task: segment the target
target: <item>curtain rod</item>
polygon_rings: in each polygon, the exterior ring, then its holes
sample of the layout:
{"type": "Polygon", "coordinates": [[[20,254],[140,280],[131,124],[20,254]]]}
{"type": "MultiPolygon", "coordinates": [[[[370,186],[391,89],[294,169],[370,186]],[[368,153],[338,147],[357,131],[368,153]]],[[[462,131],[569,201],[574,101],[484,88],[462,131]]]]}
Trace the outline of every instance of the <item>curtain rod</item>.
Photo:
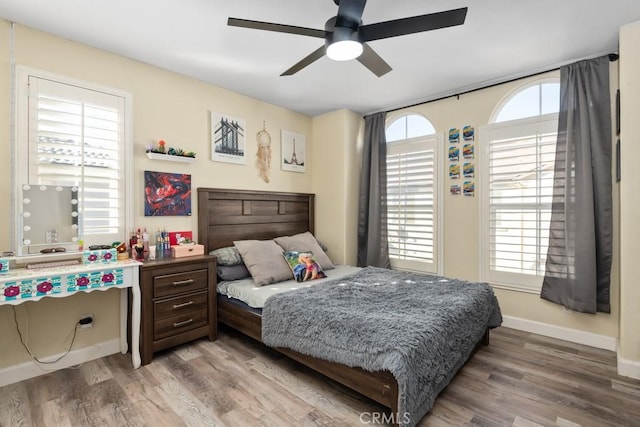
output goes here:
{"type": "MultiPolygon", "coordinates": [[[[394,112],[400,110],[438,101],[449,98],[456,97],[467,94],[477,91],[516,81],[523,79],[528,78],[554,71],[558,70],[562,67],[556,67],[550,69],[538,72],[528,75],[515,78],[508,80],[495,83],[485,86],[449,95],[444,96],[434,99],[420,102],[405,106],[392,109],[386,111],[386,113],[394,112]]],[[[610,62],[614,62],[619,59],[619,55],[616,53],[609,53],[608,56],[610,62]]]]}

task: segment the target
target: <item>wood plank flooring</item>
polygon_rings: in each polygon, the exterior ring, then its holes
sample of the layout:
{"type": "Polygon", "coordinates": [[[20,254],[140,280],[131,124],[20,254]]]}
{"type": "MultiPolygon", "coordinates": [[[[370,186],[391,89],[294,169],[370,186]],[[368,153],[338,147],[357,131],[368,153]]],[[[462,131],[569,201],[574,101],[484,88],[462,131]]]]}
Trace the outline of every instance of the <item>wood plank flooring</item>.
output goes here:
{"type": "MultiPolygon", "coordinates": [[[[370,426],[384,420],[380,406],[307,369],[235,331],[221,327],[218,341],[200,340],[157,354],[152,363],[137,370],[131,369],[130,356],[117,354],[86,363],[76,369],[67,369],[0,388],[0,426],[338,426],[370,426]]],[[[511,426],[522,427],[545,426],[577,427],[598,426],[640,426],[640,382],[616,375],[616,357],[614,353],[505,328],[492,330],[490,346],[481,348],[437,399],[432,411],[419,422],[418,426],[511,426]]]]}

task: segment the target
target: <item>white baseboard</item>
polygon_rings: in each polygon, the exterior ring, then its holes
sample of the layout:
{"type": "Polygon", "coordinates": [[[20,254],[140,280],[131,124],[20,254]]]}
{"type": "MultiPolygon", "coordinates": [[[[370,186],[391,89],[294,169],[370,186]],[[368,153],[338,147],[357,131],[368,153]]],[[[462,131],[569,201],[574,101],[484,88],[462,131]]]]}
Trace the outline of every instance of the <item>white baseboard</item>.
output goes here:
{"type": "MultiPolygon", "coordinates": [[[[0,387],[38,376],[86,362],[120,352],[120,339],[114,339],[72,351],[56,363],[43,365],[33,361],[0,369],[0,387]]],[[[40,360],[47,361],[55,360],[61,355],[53,355],[40,360]]]]}
{"type": "Polygon", "coordinates": [[[622,358],[618,354],[617,363],[617,370],[619,375],[629,377],[635,379],[640,379],[640,362],[638,361],[627,360],[622,358]]]}
{"type": "Polygon", "coordinates": [[[560,339],[571,342],[590,346],[615,352],[617,348],[617,338],[578,330],[530,320],[509,316],[503,316],[503,322],[502,326],[550,337],[560,339]]]}

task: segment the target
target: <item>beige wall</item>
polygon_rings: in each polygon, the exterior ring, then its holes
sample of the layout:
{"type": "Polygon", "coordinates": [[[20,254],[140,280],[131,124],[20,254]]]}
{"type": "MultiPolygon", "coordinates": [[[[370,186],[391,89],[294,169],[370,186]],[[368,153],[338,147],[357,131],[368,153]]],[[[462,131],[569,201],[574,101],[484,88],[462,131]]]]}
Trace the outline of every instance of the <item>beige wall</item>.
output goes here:
{"type": "Polygon", "coordinates": [[[357,260],[357,218],[360,157],[358,150],[358,142],[361,138],[362,117],[348,110],[339,110],[313,118],[313,139],[315,148],[313,162],[315,166],[313,176],[313,187],[316,194],[316,234],[323,237],[329,249],[328,254],[335,263],[355,265],[357,260]]]}
{"type": "MultiPolygon", "coordinates": [[[[160,226],[175,230],[191,229],[197,232],[197,197],[192,197],[193,217],[143,217],[143,171],[149,170],[192,174],[192,190],[198,187],[214,187],[281,191],[312,192],[313,167],[312,118],[205,83],[103,51],[17,25],[15,29],[15,63],[22,65],[130,92],[133,96],[133,138],[134,148],[132,177],[134,225],[152,230],[160,226]],[[210,161],[210,111],[246,118],[247,166],[210,161]],[[307,173],[283,172],[280,168],[280,133],[282,129],[304,134],[307,138],[307,173]],[[191,164],[148,160],[145,154],[145,147],[163,138],[170,145],[197,152],[197,160],[191,164]],[[272,158],[271,181],[268,185],[260,178],[256,164],[256,135],[262,128],[264,120],[272,139],[272,158]]],[[[74,349],[113,339],[118,337],[119,302],[117,290],[70,297],[65,300],[45,300],[35,303],[25,303],[17,308],[18,319],[36,354],[44,356],[61,352],[66,348],[62,342],[81,314],[95,313],[94,329],[80,331],[74,349]]],[[[9,153],[11,149],[10,66],[10,23],[0,19],[0,146],[6,154],[0,157],[0,205],[10,206],[11,166],[9,153]]],[[[0,368],[31,360],[18,342],[11,307],[0,307],[0,333],[3,350],[0,354],[0,368]]],[[[11,249],[9,208],[0,211],[0,250],[11,249]]]]}
{"type": "Polygon", "coordinates": [[[619,364],[626,367],[628,373],[640,378],[640,287],[638,283],[638,260],[640,236],[640,224],[638,217],[640,210],[640,193],[637,188],[640,181],[640,169],[637,164],[640,157],[640,135],[638,131],[638,119],[640,115],[640,52],[637,48],[640,44],[640,21],[621,27],[620,36],[620,55],[621,147],[620,218],[620,251],[621,255],[620,268],[621,287],[620,298],[621,303],[620,332],[619,341],[620,345],[619,364]]]}
{"type": "Polygon", "coordinates": [[[9,43],[9,22],[0,19],[0,40],[4,41],[0,47],[0,145],[6,155],[0,156],[0,200],[5,209],[0,209],[0,251],[10,249],[11,232],[9,227],[11,211],[9,207],[12,180],[11,175],[11,157],[12,147],[10,143],[11,139],[11,117],[10,113],[11,97],[11,91],[10,82],[11,70],[8,53],[9,43]]]}

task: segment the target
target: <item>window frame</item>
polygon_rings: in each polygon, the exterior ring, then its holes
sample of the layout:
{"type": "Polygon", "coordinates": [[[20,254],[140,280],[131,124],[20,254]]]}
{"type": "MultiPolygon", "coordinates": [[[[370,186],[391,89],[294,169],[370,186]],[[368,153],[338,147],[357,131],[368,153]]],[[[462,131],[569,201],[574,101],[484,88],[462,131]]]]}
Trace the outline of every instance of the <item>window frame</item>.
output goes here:
{"type": "MultiPolygon", "coordinates": [[[[443,224],[444,212],[443,193],[444,183],[441,177],[444,165],[444,161],[441,148],[444,140],[444,134],[436,132],[430,134],[404,139],[387,142],[387,156],[391,148],[391,151],[400,146],[409,147],[422,144],[424,149],[424,143],[433,145],[434,151],[434,214],[433,235],[434,241],[433,250],[434,254],[432,263],[397,259],[389,257],[392,269],[422,272],[442,275],[444,270],[443,247],[443,224]]],[[[386,117],[385,130],[392,124],[399,119],[405,116],[417,115],[422,117],[429,122],[435,130],[435,126],[422,114],[411,111],[398,113],[386,117]]]]}
{"type": "MultiPolygon", "coordinates": [[[[19,186],[28,183],[30,170],[29,163],[29,127],[29,78],[34,77],[51,81],[92,91],[101,92],[124,99],[123,124],[123,145],[122,149],[123,167],[122,189],[119,189],[124,205],[121,216],[122,224],[121,229],[123,233],[119,240],[125,239],[126,231],[132,227],[133,207],[131,202],[133,189],[131,184],[133,161],[133,122],[132,109],[133,97],[131,93],[123,90],[46,71],[18,64],[15,68],[15,83],[13,88],[15,103],[13,114],[14,137],[12,147],[12,193],[11,197],[13,217],[11,230],[12,236],[12,242],[17,252],[22,246],[19,237],[17,218],[19,211],[18,197],[20,193],[19,186]]],[[[25,254],[19,254],[22,259],[33,255],[25,254]]]]}
{"type": "Polygon", "coordinates": [[[435,128],[431,122],[423,115],[418,113],[412,112],[408,112],[406,113],[393,115],[391,119],[386,120],[385,126],[385,130],[387,133],[389,129],[401,119],[405,119],[404,128],[405,138],[401,139],[392,140],[392,141],[387,140],[387,143],[410,140],[410,139],[437,134],[435,128]],[[433,131],[431,133],[415,136],[409,137],[409,117],[416,116],[422,118],[428,125],[433,131]]]}
{"type": "MultiPolygon", "coordinates": [[[[560,83],[559,71],[555,71],[554,75],[536,79],[530,82],[524,84],[513,89],[506,94],[496,106],[490,117],[488,124],[490,125],[513,122],[519,120],[523,120],[557,113],[540,114],[507,121],[496,122],[496,121],[502,110],[515,97],[522,92],[535,86],[540,86],[544,84],[555,83],[560,83]]],[[[540,104],[538,109],[540,112],[540,104]]]]}
{"type": "MultiPolygon", "coordinates": [[[[555,132],[557,137],[557,128],[559,113],[548,113],[508,121],[494,122],[500,113],[502,108],[508,104],[510,100],[521,92],[533,86],[548,83],[559,83],[559,76],[538,79],[518,87],[511,91],[498,105],[491,116],[491,123],[481,127],[479,134],[480,156],[477,162],[480,173],[480,204],[479,227],[480,233],[479,243],[480,279],[489,282],[497,288],[539,294],[540,292],[544,275],[533,275],[493,270],[491,268],[491,241],[490,228],[491,224],[489,176],[491,136],[492,132],[515,127],[537,127],[542,128],[547,127],[555,132]]],[[[536,210],[540,205],[536,204],[536,210]]]]}

